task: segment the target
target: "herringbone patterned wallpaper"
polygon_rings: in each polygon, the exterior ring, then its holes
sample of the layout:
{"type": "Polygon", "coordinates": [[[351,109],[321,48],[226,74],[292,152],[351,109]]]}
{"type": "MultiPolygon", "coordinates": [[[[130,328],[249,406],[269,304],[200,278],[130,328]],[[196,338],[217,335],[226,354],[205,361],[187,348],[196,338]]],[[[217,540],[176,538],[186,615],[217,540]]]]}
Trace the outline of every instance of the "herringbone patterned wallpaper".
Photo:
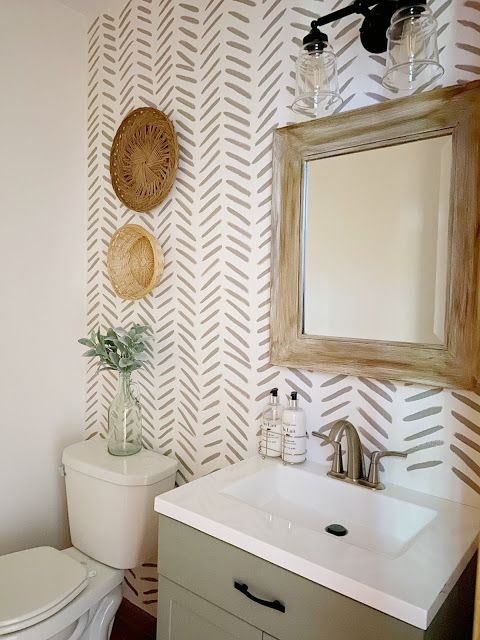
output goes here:
{"type": "MultiPolygon", "coordinates": [[[[480,398],[468,392],[416,387],[389,382],[270,367],[268,360],[269,332],[271,151],[273,129],[294,119],[288,107],[292,99],[296,48],[310,20],[345,3],[331,0],[129,0],[119,15],[98,15],[89,30],[89,123],[88,326],[123,325],[139,319],[152,325],[155,332],[155,362],[139,376],[143,391],[145,445],[178,458],[182,483],[254,454],[259,413],[271,386],[278,386],[284,394],[295,388],[307,412],[309,427],[326,428],[334,420],[347,417],[359,426],[366,448],[409,449],[409,459],[387,462],[390,481],[480,505],[480,398]],[[149,104],[166,112],[174,120],[182,153],[177,180],[169,198],[151,214],[139,215],[125,209],[112,192],[108,168],[110,146],[117,126],[130,109],[149,104]],[[143,301],[127,302],[117,299],[106,276],[106,249],[110,237],[119,226],[132,221],[141,223],[160,239],[167,261],[161,285],[143,301]]],[[[445,85],[480,78],[480,3],[475,0],[434,0],[432,5],[440,24],[439,35],[445,85]]],[[[351,17],[327,29],[339,57],[340,83],[346,110],[391,98],[380,82],[385,58],[365,52],[358,41],[359,17],[351,17]]],[[[94,365],[88,370],[86,437],[105,436],[107,408],[116,386],[115,378],[97,374],[94,365]]],[[[156,598],[155,566],[149,564],[128,574],[127,594],[154,614],[156,598]]],[[[326,450],[311,442],[310,457],[322,459],[326,450]]]]}

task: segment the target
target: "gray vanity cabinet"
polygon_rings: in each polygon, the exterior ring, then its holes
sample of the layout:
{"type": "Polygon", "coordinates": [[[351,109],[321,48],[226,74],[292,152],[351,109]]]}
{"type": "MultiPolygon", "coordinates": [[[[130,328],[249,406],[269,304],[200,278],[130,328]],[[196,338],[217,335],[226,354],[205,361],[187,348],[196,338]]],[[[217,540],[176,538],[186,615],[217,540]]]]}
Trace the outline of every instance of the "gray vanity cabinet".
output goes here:
{"type": "Polygon", "coordinates": [[[170,518],[159,516],[159,594],[157,640],[352,640],[466,640],[471,637],[471,625],[475,576],[475,563],[473,559],[426,632],[299,576],[170,518]]]}

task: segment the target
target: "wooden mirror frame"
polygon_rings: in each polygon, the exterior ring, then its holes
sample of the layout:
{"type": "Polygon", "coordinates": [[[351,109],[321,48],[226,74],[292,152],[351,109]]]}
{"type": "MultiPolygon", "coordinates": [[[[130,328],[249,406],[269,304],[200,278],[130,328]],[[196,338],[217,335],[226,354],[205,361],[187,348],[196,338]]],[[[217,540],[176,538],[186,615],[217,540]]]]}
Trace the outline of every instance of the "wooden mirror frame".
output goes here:
{"type": "Polygon", "coordinates": [[[480,390],[480,80],[468,84],[449,87],[279,129],[274,132],[273,165],[273,204],[270,362],[277,365],[441,386],[480,390]],[[449,227],[449,260],[445,325],[445,345],[435,345],[312,336],[302,334],[302,267],[301,263],[302,195],[305,162],[310,159],[368,149],[452,134],[452,173],[449,227]]]}

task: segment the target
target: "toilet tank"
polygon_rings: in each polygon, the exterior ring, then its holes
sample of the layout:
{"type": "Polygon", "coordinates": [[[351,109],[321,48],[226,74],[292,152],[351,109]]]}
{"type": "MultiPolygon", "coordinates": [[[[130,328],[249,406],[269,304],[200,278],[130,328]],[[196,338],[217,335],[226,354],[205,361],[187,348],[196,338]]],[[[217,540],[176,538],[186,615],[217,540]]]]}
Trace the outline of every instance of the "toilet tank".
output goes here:
{"type": "Polygon", "coordinates": [[[62,460],[64,466],[70,531],[73,546],[96,560],[111,567],[122,569],[134,568],[145,562],[155,561],[157,546],[157,519],[154,509],[154,496],[174,488],[177,462],[158,453],[144,449],[134,455],[122,457],[109,455],[105,440],[90,440],[71,445],[64,450],[62,460]]]}

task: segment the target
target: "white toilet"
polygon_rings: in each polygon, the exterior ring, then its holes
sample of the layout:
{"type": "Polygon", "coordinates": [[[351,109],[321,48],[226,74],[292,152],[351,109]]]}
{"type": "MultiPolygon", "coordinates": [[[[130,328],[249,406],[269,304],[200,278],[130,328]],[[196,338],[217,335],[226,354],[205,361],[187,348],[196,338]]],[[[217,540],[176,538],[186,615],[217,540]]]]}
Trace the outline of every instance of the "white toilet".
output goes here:
{"type": "Polygon", "coordinates": [[[143,562],[154,560],[156,555],[157,520],[154,510],[154,497],[174,487],[176,461],[156,453],[145,450],[129,457],[117,457],[109,455],[104,441],[85,441],[69,446],[64,450],[62,460],[66,484],[68,509],[71,537],[74,547],[61,551],[48,547],[40,547],[0,556],[0,640],[105,640],[109,638],[115,614],[122,599],[121,587],[125,569],[137,567],[143,562]]]}

